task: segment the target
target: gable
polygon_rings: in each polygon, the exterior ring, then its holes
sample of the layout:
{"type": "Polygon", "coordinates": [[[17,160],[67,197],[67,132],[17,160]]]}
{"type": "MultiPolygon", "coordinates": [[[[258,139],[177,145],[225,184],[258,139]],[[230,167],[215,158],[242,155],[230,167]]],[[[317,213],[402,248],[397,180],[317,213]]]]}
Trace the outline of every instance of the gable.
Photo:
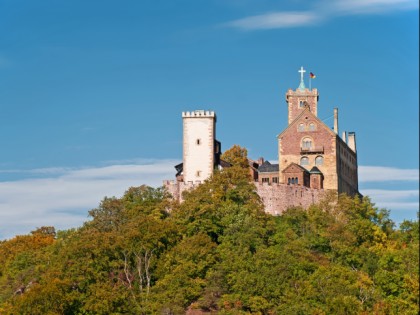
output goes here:
{"type": "Polygon", "coordinates": [[[333,136],[337,136],[334,131],[329,128],[328,126],[309,110],[309,108],[304,109],[301,114],[285,129],[281,133],[277,135],[277,139],[278,139],[286,133],[293,132],[298,132],[298,126],[302,121],[303,123],[303,119],[307,117],[308,121],[312,121],[316,123],[317,132],[318,131],[323,130],[328,132],[329,134],[333,136]]]}
{"type": "Polygon", "coordinates": [[[284,173],[302,173],[309,172],[306,169],[299,165],[295,163],[291,163],[281,172],[284,173]]]}

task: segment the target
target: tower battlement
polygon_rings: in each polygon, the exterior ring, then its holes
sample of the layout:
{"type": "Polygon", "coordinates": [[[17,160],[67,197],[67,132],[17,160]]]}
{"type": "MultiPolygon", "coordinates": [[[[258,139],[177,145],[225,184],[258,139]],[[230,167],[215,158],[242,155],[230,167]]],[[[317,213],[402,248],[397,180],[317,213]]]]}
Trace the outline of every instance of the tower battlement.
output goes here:
{"type": "Polygon", "coordinates": [[[214,111],[204,110],[197,110],[189,112],[191,111],[182,112],[182,117],[185,118],[192,118],[196,117],[198,118],[207,117],[212,117],[216,118],[216,116],[214,111]]]}
{"type": "Polygon", "coordinates": [[[306,95],[315,96],[318,98],[319,98],[319,94],[317,88],[313,88],[310,90],[307,88],[303,89],[305,90],[298,89],[294,90],[290,88],[287,92],[286,95],[286,102],[290,96],[297,96],[306,95]]]}

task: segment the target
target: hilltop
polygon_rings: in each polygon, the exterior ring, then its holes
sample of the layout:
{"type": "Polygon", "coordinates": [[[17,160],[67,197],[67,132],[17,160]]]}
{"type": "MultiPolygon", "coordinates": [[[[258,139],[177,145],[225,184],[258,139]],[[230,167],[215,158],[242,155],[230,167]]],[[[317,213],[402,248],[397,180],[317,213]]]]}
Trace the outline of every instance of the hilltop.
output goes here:
{"type": "Polygon", "coordinates": [[[263,205],[249,178],[249,171],[239,163],[216,173],[193,191],[186,192],[182,203],[175,202],[164,189],[144,186],[129,188],[121,198],[104,198],[96,208],[88,212],[91,219],[80,228],[56,232],[53,227],[43,227],[27,235],[19,236],[0,243],[0,314],[162,314],[296,314],[419,314],[419,235],[418,222],[405,221],[397,228],[389,218],[387,210],[377,209],[366,196],[362,199],[340,195],[338,201],[329,197],[305,210],[298,207],[290,208],[280,216],[272,216],[263,212],[263,205]]]}

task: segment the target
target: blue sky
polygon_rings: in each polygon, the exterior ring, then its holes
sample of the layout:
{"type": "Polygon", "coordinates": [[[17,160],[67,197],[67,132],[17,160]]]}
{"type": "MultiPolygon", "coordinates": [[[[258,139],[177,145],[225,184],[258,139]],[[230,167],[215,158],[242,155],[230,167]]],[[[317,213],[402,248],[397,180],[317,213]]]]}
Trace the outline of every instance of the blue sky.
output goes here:
{"type": "Polygon", "coordinates": [[[405,219],[416,219],[419,203],[419,24],[418,1],[408,0],[265,1],[259,0],[160,1],[0,0],[0,144],[0,239],[26,233],[42,225],[52,225],[60,229],[80,226],[87,218],[87,211],[97,206],[104,196],[120,196],[128,187],[142,185],[160,186],[163,179],[174,178],[174,165],[182,161],[182,111],[208,108],[217,112],[217,137],[224,151],[235,144],[247,147],[250,158],[278,159],[276,137],[287,125],[286,91],[299,85],[301,66],[317,75],[311,84],[320,92],[318,116],[332,126],[332,110],[338,106],[340,131],[356,131],[361,193],[370,196],[377,206],[391,209],[391,216],[397,223],[405,219]]]}

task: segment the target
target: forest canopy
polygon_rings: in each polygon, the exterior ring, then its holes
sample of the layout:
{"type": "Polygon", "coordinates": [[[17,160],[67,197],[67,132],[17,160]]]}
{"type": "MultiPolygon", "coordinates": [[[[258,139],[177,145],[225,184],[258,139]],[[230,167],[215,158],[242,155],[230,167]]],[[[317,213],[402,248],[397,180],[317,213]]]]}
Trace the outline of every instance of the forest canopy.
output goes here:
{"type": "Polygon", "coordinates": [[[237,148],[240,155],[227,157],[232,167],[218,172],[194,190],[186,193],[184,203],[175,203],[164,189],[145,186],[129,188],[121,198],[105,197],[96,208],[89,211],[90,220],[79,228],[55,232],[54,227],[42,227],[30,233],[0,242],[0,314],[246,314],[419,314],[419,221],[405,221],[397,228],[386,210],[376,208],[369,198],[351,198],[345,195],[337,197],[333,195],[305,210],[299,207],[291,208],[280,216],[272,216],[264,213],[262,204],[250,180],[248,171],[242,158],[247,152],[237,148]]]}

